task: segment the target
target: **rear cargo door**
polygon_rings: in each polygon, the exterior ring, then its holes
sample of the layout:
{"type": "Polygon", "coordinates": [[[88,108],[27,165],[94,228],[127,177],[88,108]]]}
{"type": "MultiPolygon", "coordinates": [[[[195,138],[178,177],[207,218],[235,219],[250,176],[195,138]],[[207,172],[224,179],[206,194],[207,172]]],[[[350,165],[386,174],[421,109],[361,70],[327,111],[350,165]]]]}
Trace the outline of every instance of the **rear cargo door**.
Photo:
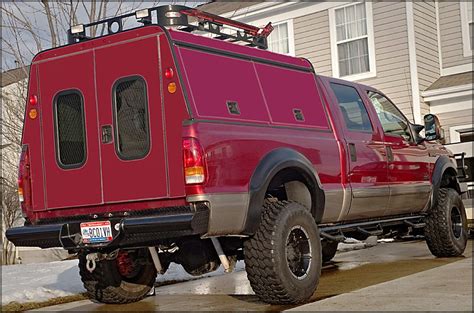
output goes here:
{"type": "Polygon", "coordinates": [[[160,63],[159,46],[157,37],[149,37],[98,48],[95,51],[95,62],[97,97],[99,112],[99,125],[104,203],[109,203],[125,201],[135,201],[168,197],[168,184],[165,153],[160,74],[160,63]]]}
{"type": "Polygon", "coordinates": [[[48,209],[89,205],[102,203],[97,117],[97,112],[94,81],[94,66],[93,51],[72,55],[65,55],[61,57],[44,61],[38,64],[40,88],[39,101],[40,115],[37,121],[42,123],[43,152],[45,192],[45,204],[48,209]]]}

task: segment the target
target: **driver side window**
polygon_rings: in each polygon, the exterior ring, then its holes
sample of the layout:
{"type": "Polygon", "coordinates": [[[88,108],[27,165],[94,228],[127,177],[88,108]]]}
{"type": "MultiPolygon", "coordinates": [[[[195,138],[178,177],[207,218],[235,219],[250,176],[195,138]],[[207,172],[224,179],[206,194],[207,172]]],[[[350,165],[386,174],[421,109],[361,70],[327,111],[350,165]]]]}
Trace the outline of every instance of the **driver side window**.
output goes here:
{"type": "Polygon", "coordinates": [[[384,132],[389,135],[398,136],[402,137],[405,141],[412,141],[412,136],[409,128],[409,124],[407,119],[392,102],[382,95],[378,93],[372,91],[368,91],[368,96],[376,111],[379,119],[382,125],[384,132]]]}

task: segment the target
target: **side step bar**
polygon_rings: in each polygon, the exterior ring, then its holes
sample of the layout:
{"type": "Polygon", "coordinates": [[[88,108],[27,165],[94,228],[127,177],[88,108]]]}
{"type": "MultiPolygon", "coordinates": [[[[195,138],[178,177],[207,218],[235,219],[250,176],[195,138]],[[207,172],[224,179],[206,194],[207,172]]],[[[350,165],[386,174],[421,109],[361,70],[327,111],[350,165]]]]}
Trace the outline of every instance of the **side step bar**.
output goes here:
{"type": "Polygon", "coordinates": [[[342,242],[345,240],[345,237],[341,230],[338,234],[333,235],[323,231],[320,231],[320,236],[323,238],[327,239],[331,241],[342,242]]]}
{"type": "Polygon", "coordinates": [[[366,221],[344,224],[336,224],[320,225],[320,236],[328,240],[342,242],[345,238],[344,233],[351,232],[357,232],[367,236],[378,236],[383,234],[383,227],[405,224],[413,228],[418,229],[425,227],[426,225],[423,221],[424,216],[420,215],[404,217],[397,217],[386,219],[382,219],[371,221],[366,221]]]}
{"type": "Polygon", "coordinates": [[[426,225],[427,224],[423,222],[417,223],[412,223],[411,221],[407,220],[405,220],[404,223],[411,227],[415,229],[424,228],[426,225]]]}

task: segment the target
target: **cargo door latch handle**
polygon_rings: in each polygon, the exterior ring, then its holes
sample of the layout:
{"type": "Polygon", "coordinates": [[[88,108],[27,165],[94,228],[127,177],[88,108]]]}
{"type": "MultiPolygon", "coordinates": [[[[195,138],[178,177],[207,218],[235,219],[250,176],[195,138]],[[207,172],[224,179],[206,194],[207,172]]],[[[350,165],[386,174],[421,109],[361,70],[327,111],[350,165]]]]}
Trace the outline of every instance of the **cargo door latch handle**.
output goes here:
{"type": "Polygon", "coordinates": [[[110,125],[105,125],[103,126],[102,127],[102,143],[105,144],[112,142],[112,126],[110,125]]]}

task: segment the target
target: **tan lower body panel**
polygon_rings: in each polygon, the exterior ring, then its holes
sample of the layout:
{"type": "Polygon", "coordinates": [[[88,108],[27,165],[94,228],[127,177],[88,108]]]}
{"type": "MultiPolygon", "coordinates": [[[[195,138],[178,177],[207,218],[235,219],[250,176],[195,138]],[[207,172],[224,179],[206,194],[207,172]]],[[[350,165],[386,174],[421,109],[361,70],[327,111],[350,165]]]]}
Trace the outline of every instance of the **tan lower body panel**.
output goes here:
{"type": "Polygon", "coordinates": [[[209,202],[210,214],[207,236],[238,235],[243,231],[247,215],[247,211],[249,206],[249,193],[224,193],[220,194],[207,194],[190,196],[186,197],[188,202],[209,202]]]}

